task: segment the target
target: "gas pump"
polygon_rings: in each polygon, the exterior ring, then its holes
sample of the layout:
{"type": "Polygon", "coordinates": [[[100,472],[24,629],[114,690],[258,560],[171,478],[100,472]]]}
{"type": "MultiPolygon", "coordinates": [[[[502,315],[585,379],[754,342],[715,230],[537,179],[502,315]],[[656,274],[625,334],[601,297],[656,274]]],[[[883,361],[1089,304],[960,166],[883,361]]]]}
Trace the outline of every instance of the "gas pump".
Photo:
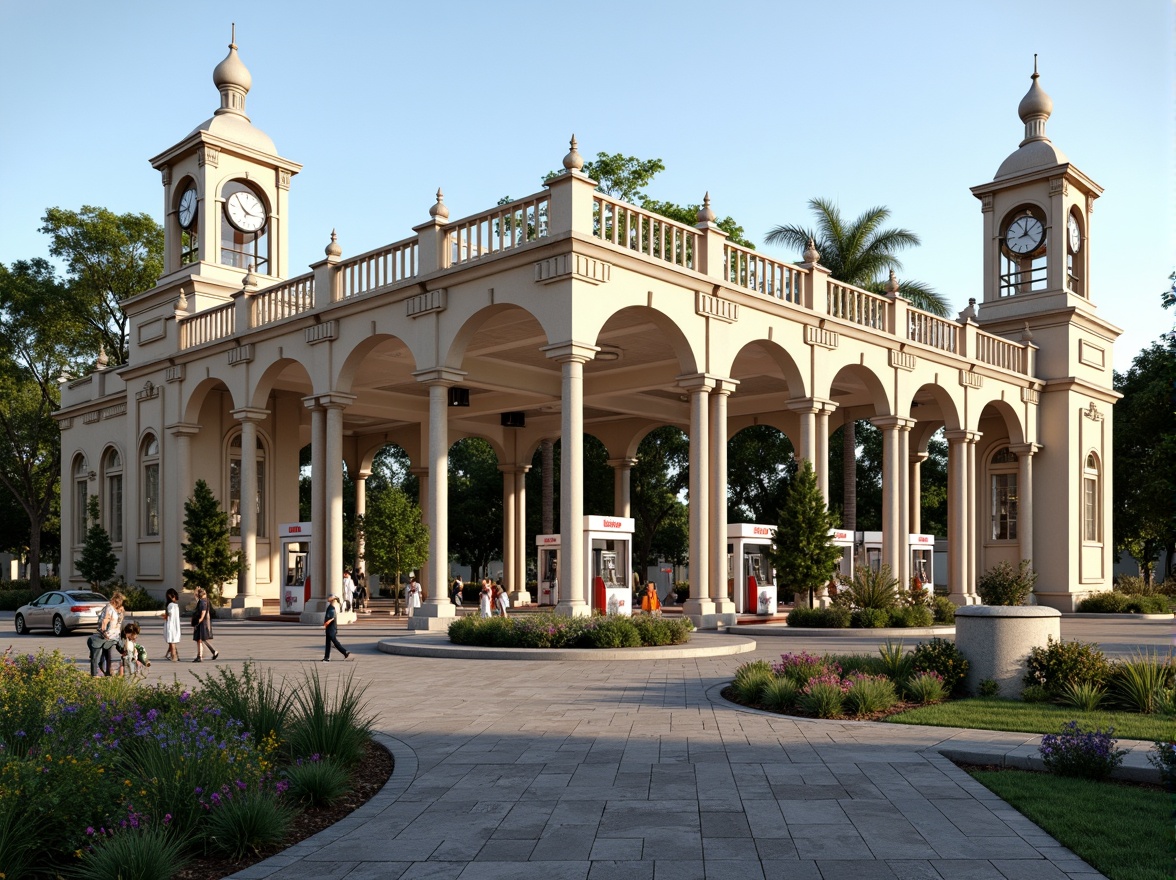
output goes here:
{"type": "Polygon", "coordinates": [[[910,570],[912,582],[911,587],[916,584],[929,594],[933,592],[934,580],[934,558],[935,536],[924,534],[911,534],[909,538],[910,554],[910,570]]]}
{"type": "Polygon", "coordinates": [[[310,570],[311,522],[281,524],[279,527],[280,548],[282,567],[284,574],[282,585],[281,610],[283,614],[301,613],[310,597],[310,570]]]}
{"type": "Polygon", "coordinates": [[[857,546],[862,554],[862,561],[875,572],[879,571],[882,565],[883,543],[883,533],[879,531],[857,532],[857,546]]]}
{"type": "Polygon", "coordinates": [[[540,606],[553,606],[557,604],[558,596],[558,583],[560,540],[560,535],[537,535],[536,540],[538,559],[538,594],[537,601],[540,606]]]}
{"type": "Polygon", "coordinates": [[[855,533],[840,529],[831,529],[829,533],[829,543],[842,549],[842,556],[838,570],[838,579],[842,584],[852,581],[854,570],[854,561],[855,533]]]}
{"type": "Polygon", "coordinates": [[[771,548],[776,529],[772,525],[754,524],[728,524],[729,571],[733,597],[737,613],[744,614],[771,615],[775,612],[777,593],[770,563],[771,548]]]}
{"type": "Polygon", "coordinates": [[[631,543],[635,524],[632,518],[605,516],[585,516],[584,521],[584,556],[588,569],[589,602],[592,611],[629,616],[632,612],[632,591],[627,574],[631,569],[631,543]]]}

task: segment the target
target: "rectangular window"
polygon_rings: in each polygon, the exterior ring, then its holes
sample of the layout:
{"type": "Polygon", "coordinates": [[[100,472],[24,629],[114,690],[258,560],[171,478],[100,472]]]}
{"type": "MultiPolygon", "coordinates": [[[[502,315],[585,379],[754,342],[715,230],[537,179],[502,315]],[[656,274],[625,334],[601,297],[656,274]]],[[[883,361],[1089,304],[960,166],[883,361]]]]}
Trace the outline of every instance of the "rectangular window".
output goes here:
{"type": "Polygon", "coordinates": [[[144,535],[149,536],[156,536],[160,535],[159,512],[159,464],[154,462],[144,465],[143,473],[144,481],[143,489],[144,495],[144,535]]]}
{"type": "Polygon", "coordinates": [[[123,540],[123,479],[121,473],[108,476],[107,481],[107,531],[113,544],[121,544],[123,540]]]}
{"type": "MultiPolygon", "coordinates": [[[[239,459],[230,459],[229,488],[229,512],[230,536],[241,537],[241,468],[239,459]]],[[[257,461],[256,537],[263,538],[267,536],[265,503],[265,477],[264,458],[257,461]]]]}
{"type": "Polygon", "coordinates": [[[1017,488],[1017,473],[992,474],[991,521],[991,536],[993,540],[1017,540],[1017,509],[1018,505],[1017,488]]]}
{"type": "Polygon", "coordinates": [[[1100,539],[1098,531],[1097,486],[1097,480],[1093,478],[1085,478],[1083,482],[1083,540],[1090,542],[1098,542],[1100,539]]]}

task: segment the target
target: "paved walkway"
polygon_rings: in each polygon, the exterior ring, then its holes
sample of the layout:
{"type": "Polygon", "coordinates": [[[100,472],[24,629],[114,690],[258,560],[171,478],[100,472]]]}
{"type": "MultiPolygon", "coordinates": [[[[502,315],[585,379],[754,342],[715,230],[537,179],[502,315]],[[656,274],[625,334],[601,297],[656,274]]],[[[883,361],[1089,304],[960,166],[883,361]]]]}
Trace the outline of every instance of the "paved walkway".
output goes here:
{"type": "MultiPolygon", "coordinates": [[[[322,665],[320,632],[294,624],[216,622],[221,665],[250,657],[284,675],[313,668],[338,678],[352,671],[365,683],[379,736],[396,757],[396,771],[380,795],[337,825],[235,876],[239,878],[404,878],[633,880],[911,878],[1041,880],[1102,876],[938,754],[941,749],[1026,756],[1035,750],[1038,736],[891,725],[796,720],[741,709],[723,701],[718,692],[742,661],[811,646],[780,638],[762,638],[755,653],[713,658],[591,663],[418,658],[380,654],[374,644],[404,624],[369,618],[340,632],[357,662],[322,665]]],[[[6,639],[29,651],[42,646],[84,656],[84,635],[60,639],[42,635],[6,639]]],[[[213,671],[214,665],[156,661],[150,673],[167,680],[213,671]]],[[[144,641],[152,655],[161,654],[161,631],[149,622],[144,641]]],[[[1161,623],[1154,634],[1145,628],[1136,643],[1148,644],[1171,627],[1161,623]]]]}

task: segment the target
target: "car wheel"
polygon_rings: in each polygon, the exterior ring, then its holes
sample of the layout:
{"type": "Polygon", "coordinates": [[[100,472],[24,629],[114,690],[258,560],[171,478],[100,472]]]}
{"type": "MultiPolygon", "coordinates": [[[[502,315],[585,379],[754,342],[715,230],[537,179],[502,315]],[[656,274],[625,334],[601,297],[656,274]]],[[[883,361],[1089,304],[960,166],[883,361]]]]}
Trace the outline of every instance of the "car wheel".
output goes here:
{"type": "Polygon", "coordinates": [[[15,618],[15,629],[17,634],[20,635],[27,633],[27,627],[23,615],[18,614],[15,618]]]}
{"type": "Polygon", "coordinates": [[[60,637],[67,635],[68,631],[61,616],[55,614],[52,626],[54,635],[60,637]]]}

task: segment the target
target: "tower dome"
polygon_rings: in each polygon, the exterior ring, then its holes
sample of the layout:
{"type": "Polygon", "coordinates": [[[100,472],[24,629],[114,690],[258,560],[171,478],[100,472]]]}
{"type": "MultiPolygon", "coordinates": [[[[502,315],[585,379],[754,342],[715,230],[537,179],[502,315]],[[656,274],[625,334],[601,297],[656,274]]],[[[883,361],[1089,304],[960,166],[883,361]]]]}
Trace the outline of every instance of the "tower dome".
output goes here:
{"type": "Polygon", "coordinates": [[[236,44],[233,42],[229,44],[229,54],[213,70],[213,81],[219,91],[228,88],[234,88],[244,93],[248,93],[251,88],[252,80],[250,73],[239,57],[236,44]]]}
{"type": "Polygon", "coordinates": [[[1036,54],[1030,87],[1018,106],[1018,114],[1024,125],[1024,136],[1017,150],[1005,159],[999,168],[994,179],[1000,179],[1033,170],[1069,162],[1065,154],[1052,143],[1046,134],[1046,123],[1053,111],[1053,101],[1040,85],[1036,54]]]}
{"type": "Polygon", "coordinates": [[[263,132],[252,125],[246,111],[246,97],[252,86],[252,76],[238,55],[238,48],[235,42],[235,24],[228,54],[213,70],[213,81],[220,94],[220,105],[212,117],[199,125],[193,132],[204,131],[268,154],[276,155],[276,149],[272,140],[263,132]]]}

